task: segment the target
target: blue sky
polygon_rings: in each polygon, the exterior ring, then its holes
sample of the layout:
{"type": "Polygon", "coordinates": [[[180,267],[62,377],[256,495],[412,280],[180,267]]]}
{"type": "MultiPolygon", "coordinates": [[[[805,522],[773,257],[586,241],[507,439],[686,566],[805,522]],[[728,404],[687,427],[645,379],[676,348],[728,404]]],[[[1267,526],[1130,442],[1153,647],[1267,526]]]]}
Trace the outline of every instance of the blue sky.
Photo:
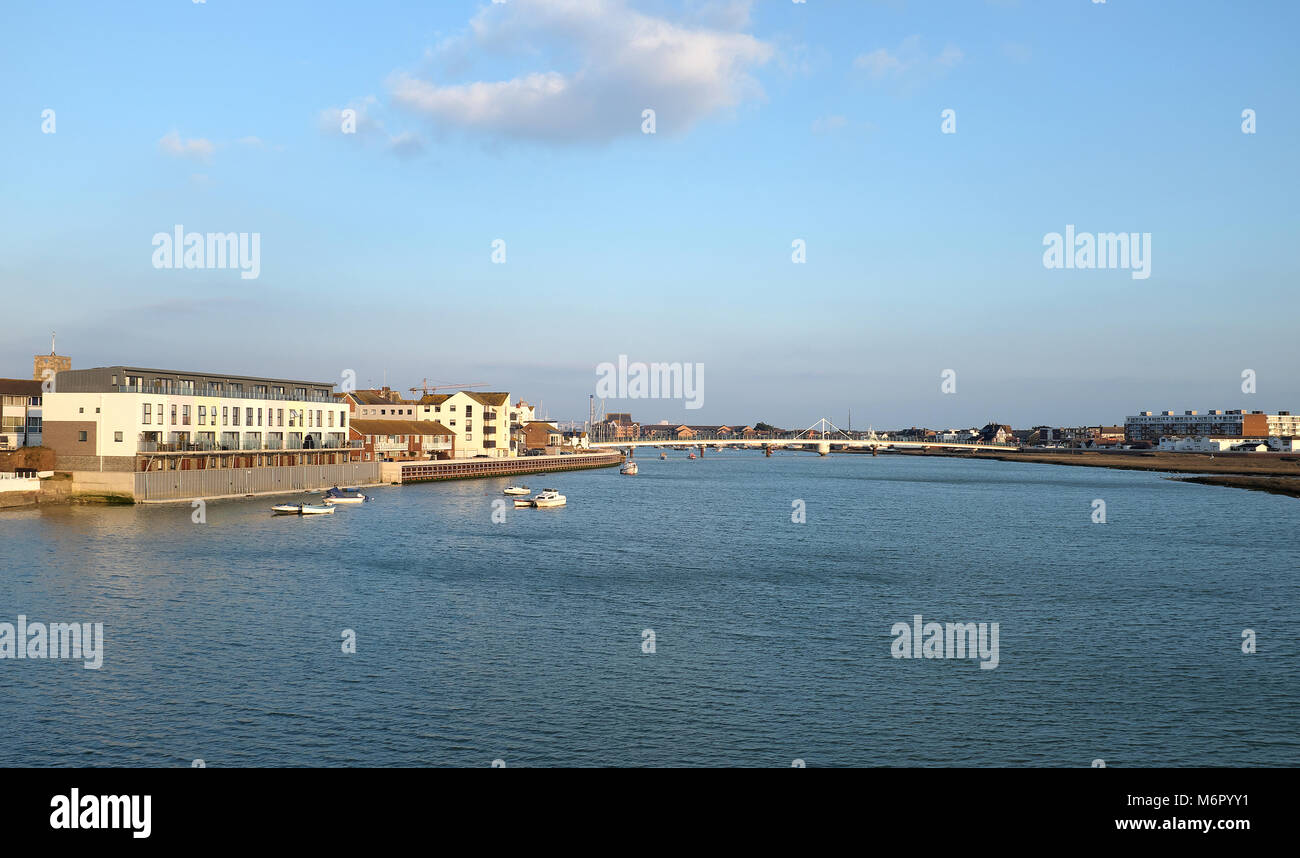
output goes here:
{"type": "Polygon", "coordinates": [[[618,359],[704,363],[704,407],[690,412],[675,400],[608,401],[644,421],[810,423],[822,416],[866,426],[1115,422],[1143,408],[1299,409],[1296,274],[1297,4],[1062,0],[939,2],[512,0],[507,3],[172,2],[9,7],[4,12],[0,273],[7,318],[0,344],[0,375],[26,376],[53,328],[76,366],[129,364],[336,380],[351,368],[361,383],[484,382],[540,403],[552,418],[584,417],[599,363],[618,359]],[[261,276],[247,281],[231,270],[155,270],[151,237],[178,224],[197,232],[260,232],[261,276]],[[1135,281],[1126,270],[1046,270],[1042,237],[1069,224],[1080,231],[1152,233],[1151,278],[1135,281]],[[339,110],[357,110],[358,133],[341,134],[339,110]],[[941,370],[956,370],[957,394],[940,393],[941,370]],[[1242,370],[1256,370],[1258,393],[1241,393],[1242,370]],[[657,134],[642,134],[642,109],[656,110],[657,134]],[[807,263],[791,263],[792,240],[807,241],[807,263]],[[491,263],[492,240],[506,240],[507,263],[491,263]],[[956,134],[941,134],[942,110],[956,111],[956,134]],[[1241,112],[1256,110],[1257,133],[1242,134],[1241,112]],[[41,133],[44,109],[55,110],[55,134],[41,133]]]}

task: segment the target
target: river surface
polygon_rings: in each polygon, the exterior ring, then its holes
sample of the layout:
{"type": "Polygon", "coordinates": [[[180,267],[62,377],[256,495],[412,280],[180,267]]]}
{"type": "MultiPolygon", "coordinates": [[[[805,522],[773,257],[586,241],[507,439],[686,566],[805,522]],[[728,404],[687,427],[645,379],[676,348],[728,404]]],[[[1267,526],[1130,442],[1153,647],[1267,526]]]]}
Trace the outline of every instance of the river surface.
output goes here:
{"type": "Polygon", "coordinates": [[[1186,766],[1300,766],[1300,501],[1270,494],[1174,482],[1152,473],[961,459],[713,452],[696,461],[645,450],[635,478],[610,469],[529,477],[569,495],[565,509],[505,511],[504,524],[492,521],[505,478],[373,489],[376,501],[315,518],[272,517],[269,498],[209,502],[204,523],[193,523],[191,505],[51,507],[0,513],[0,622],[101,622],[105,641],[101,669],[66,660],[0,660],[0,766],[20,766],[319,766],[712,766],[932,766],[1186,766]],[[982,670],[978,659],[893,658],[891,629],[918,614],[928,621],[999,623],[998,667],[982,670]],[[1242,653],[1245,629],[1254,630],[1258,652],[1242,653]],[[355,631],[356,653],[343,653],[343,630],[355,631]],[[1096,499],[1105,500],[1106,523],[1093,523],[1096,499]]]}

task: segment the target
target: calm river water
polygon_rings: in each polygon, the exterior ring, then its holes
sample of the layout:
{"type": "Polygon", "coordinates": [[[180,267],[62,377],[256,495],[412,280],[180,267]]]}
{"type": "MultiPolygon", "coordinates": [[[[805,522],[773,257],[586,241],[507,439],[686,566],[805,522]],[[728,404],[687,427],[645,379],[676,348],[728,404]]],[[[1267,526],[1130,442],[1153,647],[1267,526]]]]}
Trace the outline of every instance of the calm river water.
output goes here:
{"type": "Polygon", "coordinates": [[[698,461],[643,451],[639,477],[620,476],[615,469],[533,477],[530,486],[556,486],[570,498],[562,510],[507,510],[504,524],[491,519],[506,479],[373,489],[377,501],[315,518],[272,517],[268,498],[210,502],[205,525],[192,523],[190,505],[50,508],[0,513],[0,622],[102,622],[105,640],[102,668],[86,670],[80,661],[0,660],[0,765],[15,766],[243,766],[529,766],[791,766],[901,765],[1168,766],[1300,765],[1300,503],[1290,497],[1173,482],[1149,473],[956,459],[713,452],[698,461]],[[918,614],[927,621],[999,623],[999,665],[985,670],[973,659],[895,659],[891,627],[918,614]],[[1094,498],[1106,501],[1107,523],[1092,523],[1094,498]],[[1242,653],[1245,629],[1256,632],[1258,652],[1242,653]],[[341,652],[344,629],[356,634],[356,653],[341,652]],[[643,652],[643,631],[654,631],[654,652],[643,652]],[[791,521],[801,499],[807,521],[791,521]]]}

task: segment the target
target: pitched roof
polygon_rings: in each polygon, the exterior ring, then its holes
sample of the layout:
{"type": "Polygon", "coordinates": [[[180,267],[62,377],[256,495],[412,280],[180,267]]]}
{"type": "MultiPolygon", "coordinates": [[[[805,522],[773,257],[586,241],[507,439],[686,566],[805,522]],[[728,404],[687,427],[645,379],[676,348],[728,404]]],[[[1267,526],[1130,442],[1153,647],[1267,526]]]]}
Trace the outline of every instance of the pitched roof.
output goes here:
{"type": "Polygon", "coordinates": [[[42,382],[35,380],[0,378],[0,393],[11,395],[36,396],[42,396],[42,382]]]}
{"type": "Polygon", "coordinates": [[[425,394],[419,399],[417,404],[424,405],[439,405],[445,402],[452,395],[446,394],[425,394]]]}
{"type": "Polygon", "coordinates": [[[484,405],[497,407],[509,405],[509,396],[508,392],[477,392],[463,391],[469,396],[484,405]]]}
{"type": "Polygon", "coordinates": [[[368,405],[395,404],[408,402],[392,391],[386,392],[374,389],[349,391],[343,395],[352,397],[357,404],[368,405]]]}
{"type": "Polygon", "coordinates": [[[359,433],[365,435],[455,435],[454,431],[436,421],[401,420],[360,418],[351,420],[350,427],[359,433]]]}

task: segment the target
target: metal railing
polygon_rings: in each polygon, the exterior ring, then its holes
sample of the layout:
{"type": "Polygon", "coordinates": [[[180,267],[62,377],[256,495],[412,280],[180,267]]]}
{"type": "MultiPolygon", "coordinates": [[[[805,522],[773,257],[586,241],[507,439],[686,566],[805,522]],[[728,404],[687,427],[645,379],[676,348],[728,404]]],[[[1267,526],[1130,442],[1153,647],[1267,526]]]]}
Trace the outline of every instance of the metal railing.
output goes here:
{"type": "Polygon", "coordinates": [[[179,389],[174,386],[168,389],[152,385],[128,385],[120,384],[111,387],[114,392],[133,393],[167,396],[195,396],[209,398],[324,403],[343,405],[331,394],[320,394],[308,392],[303,396],[288,390],[283,393],[246,390],[234,391],[228,388],[219,388],[207,385],[196,385],[192,388],[179,389]]]}
{"type": "Polygon", "coordinates": [[[301,451],[350,449],[360,447],[362,442],[351,442],[333,439],[317,441],[313,439],[303,439],[295,444],[289,444],[276,440],[268,440],[264,442],[256,442],[245,440],[237,442],[229,441],[220,442],[196,441],[172,443],[140,440],[137,445],[137,453],[235,452],[254,451],[301,451]],[[309,440],[311,446],[305,446],[309,440]]]}

